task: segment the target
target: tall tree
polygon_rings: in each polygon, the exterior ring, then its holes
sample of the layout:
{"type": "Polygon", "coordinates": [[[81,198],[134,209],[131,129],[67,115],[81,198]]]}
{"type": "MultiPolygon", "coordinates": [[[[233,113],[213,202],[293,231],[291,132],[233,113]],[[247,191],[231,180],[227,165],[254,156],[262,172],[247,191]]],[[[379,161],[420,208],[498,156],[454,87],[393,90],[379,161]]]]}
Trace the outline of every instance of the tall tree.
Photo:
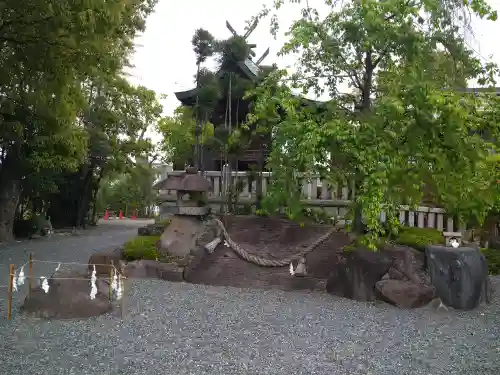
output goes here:
{"type": "Polygon", "coordinates": [[[125,2],[118,0],[100,0],[89,2],[42,0],[23,2],[7,0],[0,5],[2,16],[0,29],[0,242],[11,238],[14,215],[23,189],[29,180],[33,181],[33,174],[78,170],[87,157],[87,146],[93,139],[82,119],[89,107],[88,92],[97,89],[92,82],[119,75],[133,48],[133,38],[137,32],[144,29],[146,16],[153,10],[156,0],[125,2]]]}
{"type": "MultiPolygon", "coordinates": [[[[464,41],[455,14],[465,11],[493,21],[498,17],[483,0],[470,2],[430,0],[353,1],[340,4],[325,0],[328,11],[325,17],[305,2],[300,18],[293,23],[281,54],[299,53],[298,71],[289,78],[283,70],[272,74],[257,93],[259,103],[254,106],[254,120],[263,120],[270,115],[279,115],[282,120],[275,129],[274,145],[270,162],[274,179],[272,186],[274,203],[296,207],[300,194],[287,194],[298,182],[298,172],[317,171],[332,182],[356,180],[355,229],[359,232],[363,231],[362,216],[370,232],[369,238],[373,238],[383,231],[379,219],[381,211],[385,211],[394,225],[397,221],[396,213],[401,203],[419,203],[424,185],[434,190],[442,204],[458,213],[464,213],[472,197],[476,196],[476,216],[482,216],[491,203],[482,193],[493,181],[486,158],[490,151],[498,148],[497,139],[478,136],[482,128],[496,135],[498,123],[491,120],[498,115],[498,101],[495,95],[467,96],[456,89],[468,79],[477,79],[484,84],[492,84],[497,68],[491,64],[481,64],[464,41]],[[296,87],[305,92],[328,93],[331,98],[322,117],[302,108],[290,91],[296,87]]],[[[284,6],[285,1],[277,1],[277,8],[284,6]]],[[[273,18],[275,32],[278,18],[273,18]]]]}

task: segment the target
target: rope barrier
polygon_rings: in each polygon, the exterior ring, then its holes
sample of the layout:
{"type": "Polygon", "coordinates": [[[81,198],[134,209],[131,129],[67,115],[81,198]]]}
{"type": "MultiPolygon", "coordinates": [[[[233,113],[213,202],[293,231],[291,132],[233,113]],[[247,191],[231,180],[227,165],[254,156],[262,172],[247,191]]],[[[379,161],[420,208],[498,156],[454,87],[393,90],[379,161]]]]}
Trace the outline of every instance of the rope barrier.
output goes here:
{"type": "Polygon", "coordinates": [[[328,232],[321,236],[319,238],[306,248],[291,256],[280,260],[268,259],[250,253],[241,247],[231,239],[223,223],[218,219],[214,217],[213,221],[221,230],[224,238],[232,250],[243,259],[258,266],[267,267],[282,267],[288,265],[294,261],[303,257],[321,244],[334,234],[341,229],[333,226],[328,232]]]}

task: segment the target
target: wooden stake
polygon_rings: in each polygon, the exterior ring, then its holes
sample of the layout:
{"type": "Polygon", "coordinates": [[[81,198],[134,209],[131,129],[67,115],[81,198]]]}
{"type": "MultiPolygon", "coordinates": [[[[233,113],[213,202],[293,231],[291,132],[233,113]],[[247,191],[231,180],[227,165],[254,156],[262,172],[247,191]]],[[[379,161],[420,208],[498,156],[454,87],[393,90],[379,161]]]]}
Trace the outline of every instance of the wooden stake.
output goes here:
{"type": "Polygon", "coordinates": [[[33,254],[34,253],[30,252],[29,257],[29,277],[28,294],[28,298],[31,298],[32,291],[33,285],[33,254]]]}
{"type": "Polygon", "coordinates": [[[109,276],[109,292],[108,296],[110,301],[112,300],[112,294],[113,290],[112,289],[113,275],[114,265],[113,260],[110,261],[109,276]]]}
{"type": "Polygon", "coordinates": [[[9,273],[8,297],[8,308],[7,306],[8,313],[8,317],[7,315],[8,320],[11,320],[12,314],[12,307],[13,285],[15,271],[14,264],[10,264],[9,273]]]}

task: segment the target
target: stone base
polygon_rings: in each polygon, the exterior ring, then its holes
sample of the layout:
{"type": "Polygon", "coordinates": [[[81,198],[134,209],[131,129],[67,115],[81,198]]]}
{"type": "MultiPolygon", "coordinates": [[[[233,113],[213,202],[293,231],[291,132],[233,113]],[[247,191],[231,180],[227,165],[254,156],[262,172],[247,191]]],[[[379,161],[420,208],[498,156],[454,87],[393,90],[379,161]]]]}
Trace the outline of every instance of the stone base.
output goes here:
{"type": "Polygon", "coordinates": [[[150,260],[141,260],[137,261],[134,261],[127,264],[124,270],[124,275],[129,278],[156,278],[169,281],[179,282],[183,281],[183,273],[184,267],[179,266],[176,264],[163,263],[150,260]]]}
{"type": "Polygon", "coordinates": [[[174,216],[168,227],[166,228],[161,236],[159,247],[159,252],[166,255],[170,254],[179,257],[186,257],[196,246],[196,241],[199,234],[203,231],[204,223],[197,218],[186,216],[174,216]]]}
{"type": "Polygon", "coordinates": [[[50,287],[48,293],[45,293],[40,286],[33,289],[31,294],[31,298],[26,298],[21,309],[23,314],[34,317],[48,319],[77,319],[88,318],[101,315],[110,312],[113,308],[113,304],[109,299],[109,284],[104,280],[98,278],[96,284],[98,291],[95,299],[90,299],[90,281],[86,273],[67,273],[63,274],[58,274],[57,277],[72,279],[49,279],[48,282],[50,287]],[[74,280],[79,278],[83,280],[74,280]]]}

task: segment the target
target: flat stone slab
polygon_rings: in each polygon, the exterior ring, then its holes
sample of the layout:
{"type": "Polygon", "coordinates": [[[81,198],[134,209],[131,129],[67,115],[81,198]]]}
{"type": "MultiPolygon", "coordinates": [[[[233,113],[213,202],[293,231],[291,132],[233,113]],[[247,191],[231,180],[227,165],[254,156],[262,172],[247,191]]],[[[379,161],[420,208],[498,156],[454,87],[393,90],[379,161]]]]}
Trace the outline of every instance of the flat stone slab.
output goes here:
{"type": "Polygon", "coordinates": [[[88,262],[89,266],[89,273],[93,270],[95,264],[96,272],[97,276],[102,276],[106,275],[109,276],[111,261],[115,267],[119,269],[121,262],[123,258],[123,246],[114,250],[93,253],[88,262]]]}
{"type": "Polygon", "coordinates": [[[131,262],[125,266],[124,275],[128,278],[156,278],[169,281],[174,281],[179,282],[184,280],[183,275],[184,267],[181,267],[176,264],[164,263],[151,260],[141,260],[137,261],[131,262]]]}

